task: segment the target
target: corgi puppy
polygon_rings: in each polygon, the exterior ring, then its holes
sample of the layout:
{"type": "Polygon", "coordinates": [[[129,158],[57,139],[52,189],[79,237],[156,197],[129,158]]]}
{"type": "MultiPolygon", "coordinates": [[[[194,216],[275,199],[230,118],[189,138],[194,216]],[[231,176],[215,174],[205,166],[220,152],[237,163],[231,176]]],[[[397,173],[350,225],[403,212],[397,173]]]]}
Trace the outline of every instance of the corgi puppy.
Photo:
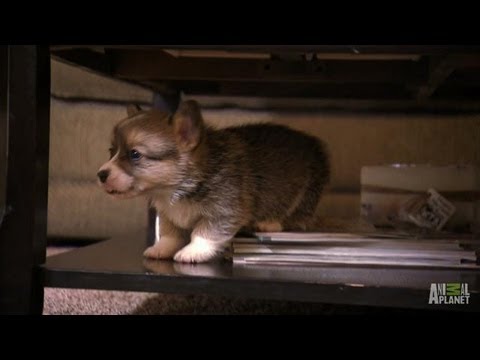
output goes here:
{"type": "Polygon", "coordinates": [[[307,230],[315,221],[315,212],[323,190],[329,179],[329,158],[325,144],[319,139],[283,126],[271,124],[254,124],[217,130],[205,125],[199,106],[194,100],[181,103],[175,114],[169,114],[155,109],[144,111],[129,106],[128,117],[118,123],[113,130],[109,161],[100,168],[97,174],[100,186],[109,194],[117,198],[129,198],[142,195],[149,197],[160,218],[160,237],[155,244],[145,250],[144,255],[149,258],[162,259],[173,259],[179,262],[196,263],[209,261],[222,253],[227,243],[240,231],[262,231],[307,230]]]}

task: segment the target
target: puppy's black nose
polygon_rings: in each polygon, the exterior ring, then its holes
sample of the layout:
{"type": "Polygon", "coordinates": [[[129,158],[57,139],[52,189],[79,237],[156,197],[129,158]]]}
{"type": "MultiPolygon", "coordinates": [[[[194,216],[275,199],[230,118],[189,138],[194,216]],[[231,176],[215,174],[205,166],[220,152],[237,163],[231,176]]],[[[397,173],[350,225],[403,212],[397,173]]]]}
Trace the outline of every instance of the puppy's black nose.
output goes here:
{"type": "Polygon", "coordinates": [[[97,175],[102,183],[106,183],[105,182],[109,175],[110,171],[111,170],[102,170],[98,172],[97,175]]]}

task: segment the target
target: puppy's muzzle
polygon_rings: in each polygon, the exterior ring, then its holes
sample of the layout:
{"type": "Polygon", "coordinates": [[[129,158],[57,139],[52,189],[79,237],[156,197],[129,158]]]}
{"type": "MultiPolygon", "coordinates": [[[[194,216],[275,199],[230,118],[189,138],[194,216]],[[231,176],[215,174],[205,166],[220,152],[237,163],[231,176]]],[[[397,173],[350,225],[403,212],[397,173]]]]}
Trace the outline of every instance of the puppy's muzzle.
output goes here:
{"type": "Polygon", "coordinates": [[[98,172],[97,175],[101,182],[101,183],[105,183],[110,173],[110,171],[108,170],[102,170],[98,172]]]}

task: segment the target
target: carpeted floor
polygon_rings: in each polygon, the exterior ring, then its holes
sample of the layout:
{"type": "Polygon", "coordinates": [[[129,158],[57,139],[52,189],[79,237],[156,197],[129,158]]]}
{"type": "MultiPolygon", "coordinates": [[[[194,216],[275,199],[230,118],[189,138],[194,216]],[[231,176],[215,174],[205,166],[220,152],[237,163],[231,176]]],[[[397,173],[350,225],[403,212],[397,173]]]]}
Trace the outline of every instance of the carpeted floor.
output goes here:
{"type": "MultiPolygon", "coordinates": [[[[44,315],[51,315],[178,315],[212,315],[283,314],[297,315],[308,314],[332,314],[341,310],[334,307],[320,304],[298,303],[277,301],[247,300],[234,299],[223,297],[216,297],[204,295],[183,295],[112,291],[71,289],[46,288],[45,295],[44,315]]],[[[354,309],[350,309],[350,313],[355,313],[354,309]]]]}

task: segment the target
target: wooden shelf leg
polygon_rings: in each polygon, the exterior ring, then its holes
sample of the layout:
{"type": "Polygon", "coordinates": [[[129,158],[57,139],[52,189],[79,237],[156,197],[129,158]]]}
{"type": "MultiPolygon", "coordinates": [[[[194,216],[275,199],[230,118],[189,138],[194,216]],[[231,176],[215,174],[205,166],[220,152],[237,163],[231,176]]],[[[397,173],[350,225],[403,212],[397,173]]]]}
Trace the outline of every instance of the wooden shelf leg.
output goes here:
{"type": "Polygon", "coordinates": [[[6,210],[0,228],[0,314],[41,314],[43,309],[43,280],[38,266],[45,262],[46,246],[48,183],[50,90],[50,55],[48,46],[5,46],[0,48],[0,119],[2,123],[0,130],[5,147],[0,148],[1,156],[6,158],[6,168],[2,169],[5,194],[4,205],[6,210]]]}

